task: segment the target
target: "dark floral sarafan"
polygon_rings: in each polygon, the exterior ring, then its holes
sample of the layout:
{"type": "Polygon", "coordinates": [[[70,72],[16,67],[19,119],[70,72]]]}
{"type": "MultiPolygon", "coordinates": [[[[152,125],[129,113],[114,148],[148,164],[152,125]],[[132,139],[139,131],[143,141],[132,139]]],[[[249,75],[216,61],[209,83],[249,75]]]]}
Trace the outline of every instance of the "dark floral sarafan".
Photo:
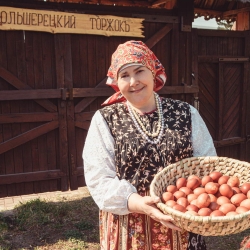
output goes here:
{"type": "MultiPolygon", "coordinates": [[[[193,150],[191,140],[191,116],[189,104],[175,100],[162,98],[162,106],[164,121],[164,134],[159,144],[152,144],[147,142],[136,128],[129,113],[125,103],[117,103],[103,108],[100,111],[108,125],[115,142],[115,159],[117,175],[119,179],[126,179],[135,186],[141,196],[149,195],[149,186],[156,173],[160,171],[165,167],[182,159],[193,156],[193,150]]],[[[100,211],[100,229],[101,249],[118,250],[116,249],[129,250],[161,250],[206,250],[206,246],[202,236],[186,232],[187,231],[180,232],[172,230],[155,221],[148,216],[144,214],[131,213],[127,215],[119,216],[108,212],[100,211]]],[[[140,116],[140,118],[147,130],[153,133],[157,130],[158,116],[158,112],[154,111],[140,116]]]]}
{"type": "MultiPolygon", "coordinates": [[[[191,157],[193,153],[191,141],[191,118],[189,104],[175,100],[162,98],[162,106],[164,121],[164,135],[161,140],[160,143],[155,145],[147,142],[136,128],[124,103],[118,103],[104,108],[100,111],[107,123],[114,138],[115,144],[115,149],[117,176],[121,179],[125,179],[131,182],[136,187],[138,191],[145,191],[149,189],[149,185],[156,174],[165,167],[184,158],[191,157]]],[[[148,131],[155,132],[157,129],[158,116],[157,111],[140,115],[141,120],[148,131]]]]}

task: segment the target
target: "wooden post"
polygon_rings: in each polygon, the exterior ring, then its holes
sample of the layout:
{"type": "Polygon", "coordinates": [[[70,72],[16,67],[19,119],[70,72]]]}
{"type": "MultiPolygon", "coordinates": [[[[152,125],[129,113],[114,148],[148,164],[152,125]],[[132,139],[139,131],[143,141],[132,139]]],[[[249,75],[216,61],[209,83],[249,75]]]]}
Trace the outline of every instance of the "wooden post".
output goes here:
{"type": "Polygon", "coordinates": [[[242,12],[237,14],[236,29],[238,31],[250,30],[250,14],[249,14],[250,12],[242,12]]]}
{"type": "Polygon", "coordinates": [[[192,27],[192,23],[194,19],[194,1],[192,0],[178,0],[177,3],[178,8],[178,12],[181,22],[181,31],[191,32],[192,27]]]}
{"type": "MultiPolygon", "coordinates": [[[[69,177],[69,164],[68,139],[67,132],[68,134],[67,128],[68,130],[67,123],[67,109],[66,105],[67,105],[66,101],[58,99],[58,104],[59,126],[59,136],[58,141],[59,145],[58,156],[58,168],[65,174],[61,179],[61,191],[69,191],[69,185],[68,181],[69,177]]],[[[57,34],[54,38],[55,54],[56,74],[57,88],[65,88],[65,82],[68,82],[65,78],[65,71],[72,69],[66,67],[66,63],[64,60],[65,52],[68,48],[65,43],[65,34],[57,34]]]]}

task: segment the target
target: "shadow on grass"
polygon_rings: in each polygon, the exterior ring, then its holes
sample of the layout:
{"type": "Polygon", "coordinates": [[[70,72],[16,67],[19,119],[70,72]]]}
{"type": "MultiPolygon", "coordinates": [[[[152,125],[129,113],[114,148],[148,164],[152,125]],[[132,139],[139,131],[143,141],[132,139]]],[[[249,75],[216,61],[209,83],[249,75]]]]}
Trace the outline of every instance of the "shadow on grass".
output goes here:
{"type": "Polygon", "coordinates": [[[77,197],[73,198],[60,198],[60,200],[54,201],[48,201],[40,199],[35,199],[19,205],[9,213],[0,212],[0,250],[17,249],[72,249],[99,249],[99,233],[98,208],[90,196],[81,198],[77,197]]]}

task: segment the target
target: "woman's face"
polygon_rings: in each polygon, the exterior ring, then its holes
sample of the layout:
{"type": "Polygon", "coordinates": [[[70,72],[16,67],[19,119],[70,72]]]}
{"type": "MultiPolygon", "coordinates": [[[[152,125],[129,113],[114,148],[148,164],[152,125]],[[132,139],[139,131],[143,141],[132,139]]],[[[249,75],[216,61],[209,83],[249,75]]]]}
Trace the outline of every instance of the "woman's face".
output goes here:
{"type": "Polygon", "coordinates": [[[130,104],[139,109],[143,112],[148,112],[155,108],[154,94],[153,90],[154,86],[154,78],[152,73],[147,67],[143,66],[133,65],[135,66],[130,66],[119,71],[118,76],[118,86],[123,96],[127,99],[130,104]]]}

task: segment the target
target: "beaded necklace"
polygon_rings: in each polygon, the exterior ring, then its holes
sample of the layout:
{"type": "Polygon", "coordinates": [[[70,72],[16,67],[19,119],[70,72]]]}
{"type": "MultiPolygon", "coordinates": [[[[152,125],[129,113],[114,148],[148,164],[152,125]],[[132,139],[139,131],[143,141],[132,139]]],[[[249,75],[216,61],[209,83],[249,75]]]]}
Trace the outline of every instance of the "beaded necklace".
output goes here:
{"type": "Polygon", "coordinates": [[[163,134],[164,124],[162,110],[162,105],[160,97],[155,93],[154,93],[156,105],[157,107],[158,116],[158,120],[157,131],[154,133],[152,133],[148,132],[143,124],[135,110],[131,107],[129,103],[127,101],[128,110],[133,121],[135,125],[138,130],[146,140],[148,142],[152,144],[157,144],[159,143],[161,139],[163,134]],[[151,137],[157,137],[157,138],[152,140],[148,138],[151,137]]]}

